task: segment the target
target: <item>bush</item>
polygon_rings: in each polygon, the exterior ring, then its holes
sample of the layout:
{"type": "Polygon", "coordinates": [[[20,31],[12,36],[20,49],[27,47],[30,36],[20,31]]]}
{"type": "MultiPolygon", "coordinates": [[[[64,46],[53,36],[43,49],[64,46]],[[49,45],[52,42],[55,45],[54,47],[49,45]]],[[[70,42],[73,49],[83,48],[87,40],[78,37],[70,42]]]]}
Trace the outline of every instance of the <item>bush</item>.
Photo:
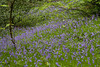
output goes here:
{"type": "Polygon", "coordinates": [[[100,0],[84,0],[84,3],[82,3],[86,5],[85,9],[86,8],[87,8],[89,13],[92,14],[96,14],[94,15],[99,14],[100,17],[100,0]]]}

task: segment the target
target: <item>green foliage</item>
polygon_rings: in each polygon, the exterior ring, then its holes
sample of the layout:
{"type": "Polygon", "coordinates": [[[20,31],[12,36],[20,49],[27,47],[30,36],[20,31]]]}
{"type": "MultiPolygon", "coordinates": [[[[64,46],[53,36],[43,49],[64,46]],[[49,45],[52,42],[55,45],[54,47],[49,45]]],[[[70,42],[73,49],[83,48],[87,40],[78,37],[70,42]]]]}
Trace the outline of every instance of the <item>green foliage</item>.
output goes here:
{"type": "Polygon", "coordinates": [[[86,6],[84,7],[88,13],[92,14],[96,14],[94,15],[99,14],[100,16],[100,11],[99,13],[100,9],[100,6],[99,8],[100,4],[100,1],[98,0],[83,0],[84,3],[82,4],[86,6]]]}
{"type": "Polygon", "coordinates": [[[0,30],[5,30],[5,28],[0,28],[0,30]]]}
{"type": "MultiPolygon", "coordinates": [[[[68,16],[64,15],[64,12],[69,12],[66,10],[61,9],[64,11],[62,11],[63,15],[59,14],[59,11],[58,13],[59,9],[60,8],[58,8],[55,10],[51,12],[48,11],[51,10],[47,8],[49,8],[56,7],[61,7],[65,9],[67,8],[70,9],[76,8],[82,10],[90,15],[100,13],[98,12],[100,7],[99,7],[96,5],[95,6],[90,3],[92,3],[96,2],[95,4],[99,4],[100,2],[100,1],[92,0],[69,0],[65,1],[67,0],[60,1],[58,0],[52,1],[54,0],[33,0],[35,1],[29,0],[17,0],[15,3],[13,13],[13,22],[14,26],[15,26],[19,27],[34,26],[40,23],[41,24],[45,23],[47,19],[48,21],[48,19],[50,20],[55,18],[56,17],[66,17],[68,16]],[[55,13],[57,12],[58,12],[56,15],[55,13]],[[52,13],[52,12],[56,12],[54,13],[52,13]]],[[[0,11],[1,9],[0,17],[1,15],[0,20],[0,26],[5,27],[9,22],[9,10],[5,7],[9,6],[6,4],[8,4],[7,2],[9,1],[5,0],[4,1],[2,0],[1,2],[0,11]]],[[[76,10],[77,11],[72,11],[72,13],[70,12],[71,14],[75,14],[77,15],[80,12],[76,10]]],[[[85,15],[84,13],[81,15],[85,15]]],[[[74,17],[76,15],[73,16],[74,17]]]]}
{"type": "Polygon", "coordinates": [[[95,15],[98,14],[100,15],[100,14],[99,10],[100,12],[100,6],[99,8],[100,4],[100,1],[98,0],[69,0],[64,3],[68,3],[67,8],[72,9],[72,8],[76,8],[81,10],[92,16],[94,13],[95,15]]]}
{"type": "Polygon", "coordinates": [[[0,5],[0,6],[4,7],[8,7],[8,5],[0,5]]]}
{"type": "Polygon", "coordinates": [[[4,4],[0,6],[0,26],[5,27],[6,24],[8,23],[9,19],[8,20],[9,14],[8,5],[4,4]]]}

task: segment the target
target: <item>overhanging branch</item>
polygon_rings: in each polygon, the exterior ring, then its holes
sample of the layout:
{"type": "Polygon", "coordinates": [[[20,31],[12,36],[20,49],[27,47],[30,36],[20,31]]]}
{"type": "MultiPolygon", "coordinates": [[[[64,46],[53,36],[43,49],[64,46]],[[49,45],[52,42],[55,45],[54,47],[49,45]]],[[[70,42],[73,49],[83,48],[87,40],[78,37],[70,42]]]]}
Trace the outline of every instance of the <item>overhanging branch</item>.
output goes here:
{"type": "Polygon", "coordinates": [[[69,11],[70,10],[75,10],[79,11],[83,13],[89,17],[90,17],[90,15],[84,11],[80,9],[76,8],[71,8],[69,9],[64,7],[56,6],[51,6],[53,7],[57,7],[62,9],[65,10],[69,11]]]}

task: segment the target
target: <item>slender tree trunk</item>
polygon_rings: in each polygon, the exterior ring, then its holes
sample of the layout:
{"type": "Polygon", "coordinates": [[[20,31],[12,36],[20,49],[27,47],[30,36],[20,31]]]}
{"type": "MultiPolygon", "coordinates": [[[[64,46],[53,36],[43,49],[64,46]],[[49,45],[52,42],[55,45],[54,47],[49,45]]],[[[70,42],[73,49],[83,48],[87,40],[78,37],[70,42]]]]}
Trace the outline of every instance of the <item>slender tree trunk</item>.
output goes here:
{"type": "Polygon", "coordinates": [[[11,1],[13,2],[10,2],[10,15],[9,22],[10,20],[9,25],[10,23],[9,28],[10,34],[12,43],[14,44],[14,48],[16,49],[15,39],[14,39],[12,31],[12,21],[13,19],[12,18],[13,8],[15,0],[11,1]]]}

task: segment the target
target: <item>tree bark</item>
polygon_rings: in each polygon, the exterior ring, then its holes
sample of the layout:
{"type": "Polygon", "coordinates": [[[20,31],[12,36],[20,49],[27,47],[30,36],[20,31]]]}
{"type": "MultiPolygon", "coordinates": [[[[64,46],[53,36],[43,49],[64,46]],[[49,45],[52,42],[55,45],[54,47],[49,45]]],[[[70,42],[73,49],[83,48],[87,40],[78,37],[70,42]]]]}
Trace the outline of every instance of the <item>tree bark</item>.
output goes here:
{"type": "Polygon", "coordinates": [[[12,31],[12,23],[13,19],[12,18],[13,8],[15,1],[16,0],[12,0],[14,1],[10,2],[10,15],[9,22],[10,20],[9,25],[10,23],[9,28],[11,40],[14,45],[15,50],[16,48],[15,39],[14,39],[12,31]]]}

